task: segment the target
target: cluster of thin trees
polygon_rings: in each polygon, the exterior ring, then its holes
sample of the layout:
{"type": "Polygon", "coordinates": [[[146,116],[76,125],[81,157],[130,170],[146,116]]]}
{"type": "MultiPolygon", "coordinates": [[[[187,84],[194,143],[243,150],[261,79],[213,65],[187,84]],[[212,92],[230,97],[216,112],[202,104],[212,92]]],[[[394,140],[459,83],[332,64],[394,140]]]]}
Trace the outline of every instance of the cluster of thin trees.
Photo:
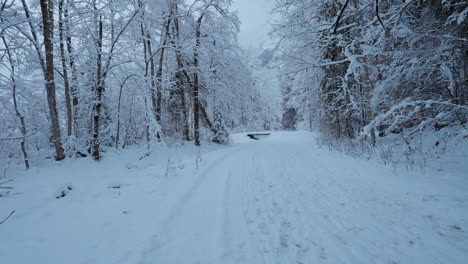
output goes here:
{"type": "Polygon", "coordinates": [[[281,42],[279,55],[282,71],[285,117],[291,119],[297,118],[298,122],[319,129],[332,139],[351,138],[369,138],[374,145],[378,136],[384,137],[391,133],[401,134],[408,140],[420,131],[441,129],[445,127],[462,127],[467,122],[468,86],[467,75],[468,53],[468,21],[468,5],[466,1],[448,0],[365,0],[307,0],[301,1],[279,0],[275,11],[281,16],[274,29],[281,42]]]}
{"type": "Polygon", "coordinates": [[[0,46],[0,123],[0,152],[13,156],[19,148],[28,168],[28,152],[42,153],[54,147],[56,161],[75,155],[85,156],[89,154],[96,160],[101,159],[102,151],[109,147],[124,148],[129,145],[142,144],[170,139],[180,141],[194,141],[198,146],[204,136],[209,137],[222,124],[233,130],[254,124],[267,128],[275,118],[269,114],[268,105],[255,81],[248,58],[237,44],[238,17],[229,10],[231,0],[83,0],[0,0],[0,35],[2,42],[0,46]],[[215,112],[218,120],[214,129],[211,119],[215,112]]]}

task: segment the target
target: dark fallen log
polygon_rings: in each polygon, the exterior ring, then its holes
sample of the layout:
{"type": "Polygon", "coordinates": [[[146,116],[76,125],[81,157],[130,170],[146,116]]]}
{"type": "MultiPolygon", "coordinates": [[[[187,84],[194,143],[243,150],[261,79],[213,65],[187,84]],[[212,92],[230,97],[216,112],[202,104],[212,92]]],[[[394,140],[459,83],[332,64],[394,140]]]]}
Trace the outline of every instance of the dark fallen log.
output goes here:
{"type": "Polygon", "coordinates": [[[268,136],[272,134],[269,133],[250,133],[252,134],[247,134],[247,136],[254,140],[259,140],[259,137],[264,136],[268,136]]]}
{"type": "Polygon", "coordinates": [[[77,156],[85,158],[83,157],[87,157],[87,155],[86,154],[79,151],[77,151],[76,154],[77,156]]]}

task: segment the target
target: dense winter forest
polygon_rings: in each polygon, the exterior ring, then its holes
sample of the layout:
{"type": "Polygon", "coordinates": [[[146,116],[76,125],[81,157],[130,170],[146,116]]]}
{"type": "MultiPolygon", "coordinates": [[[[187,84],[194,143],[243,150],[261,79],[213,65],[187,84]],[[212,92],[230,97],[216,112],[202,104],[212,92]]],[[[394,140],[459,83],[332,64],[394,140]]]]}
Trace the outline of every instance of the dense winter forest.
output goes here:
{"type": "Polygon", "coordinates": [[[378,137],[399,133],[407,143],[423,131],[453,127],[450,133],[460,133],[467,120],[467,6],[465,1],[336,1],[322,0],[296,1],[278,0],[274,12],[278,15],[272,30],[275,48],[265,50],[258,58],[254,58],[240,48],[237,41],[239,20],[235,13],[230,11],[231,1],[222,0],[198,1],[159,0],[117,1],[73,1],[69,0],[27,1],[3,0],[1,4],[1,110],[0,147],[3,158],[23,158],[27,168],[29,157],[55,157],[56,161],[69,157],[92,155],[98,161],[103,150],[161,141],[170,142],[194,141],[197,146],[202,139],[213,139],[223,144],[228,131],[267,130],[278,127],[281,118],[283,128],[303,128],[322,131],[326,142],[331,143],[344,139],[366,140],[375,145],[378,137]],[[283,117],[278,116],[279,106],[273,104],[266,86],[273,70],[278,75],[283,96],[283,117]]]}
{"type": "Polygon", "coordinates": [[[331,264],[384,263],[465,264],[468,257],[468,6],[466,0],[0,0],[0,263],[188,264],[192,263],[291,264],[327,263],[331,264]]]}
{"type": "Polygon", "coordinates": [[[141,145],[157,141],[193,141],[199,146],[201,138],[213,137],[222,144],[225,139],[218,137],[228,129],[270,129],[276,120],[269,109],[268,98],[262,95],[261,77],[256,77],[252,66],[253,60],[237,45],[238,19],[229,9],[229,1],[195,1],[191,4],[183,1],[114,1],[39,1],[18,1],[6,0],[1,3],[2,70],[1,83],[1,150],[3,158],[10,156],[18,157],[19,144],[27,168],[29,156],[43,155],[50,156],[49,149],[53,144],[55,160],[61,160],[68,157],[92,155],[98,161],[101,157],[101,152],[107,148],[124,148],[130,145],[141,145]]]}
{"type": "Polygon", "coordinates": [[[273,31],[278,35],[284,99],[285,116],[284,125],[291,126],[297,122],[308,123],[306,127],[317,128],[326,135],[327,140],[368,138],[374,146],[378,137],[385,137],[390,134],[401,134],[405,142],[410,142],[418,135],[447,127],[455,128],[449,134],[466,134],[468,81],[467,74],[468,51],[467,47],[468,24],[466,18],[468,14],[467,2],[454,0],[416,1],[407,0],[397,1],[337,1],[319,0],[299,1],[279,0],[276,11],[282,16],[273,31]]]}

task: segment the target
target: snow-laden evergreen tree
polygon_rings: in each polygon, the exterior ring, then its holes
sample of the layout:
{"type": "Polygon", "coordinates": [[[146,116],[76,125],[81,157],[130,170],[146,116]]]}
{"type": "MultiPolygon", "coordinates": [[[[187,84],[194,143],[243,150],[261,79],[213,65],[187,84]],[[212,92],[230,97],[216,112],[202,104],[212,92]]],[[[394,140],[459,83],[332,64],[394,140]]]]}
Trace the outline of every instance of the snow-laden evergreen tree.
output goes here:
{"type": "Polygon", "coordinates": [[[229,140],[229,133],[226,127],[224,120],[223,114],[219,111],[215,111],[215,117],[211,128],[213,132],[212,141],[219,144],[226,144],[229,140]]]}

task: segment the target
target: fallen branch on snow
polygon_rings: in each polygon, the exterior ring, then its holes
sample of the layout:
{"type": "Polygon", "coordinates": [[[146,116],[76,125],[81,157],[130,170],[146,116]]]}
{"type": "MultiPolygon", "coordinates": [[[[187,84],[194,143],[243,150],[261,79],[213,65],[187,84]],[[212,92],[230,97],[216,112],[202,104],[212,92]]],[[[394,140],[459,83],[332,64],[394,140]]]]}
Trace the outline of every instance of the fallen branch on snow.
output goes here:
{"type": "Polygon", "coordinates": [[[19,140],[26,139],[26,138],[31,137],[38,133],[38,130],[36,129],[34,129],[34,132],[28,135],[15,137],[10,137],[0,138],[0,141],[19,140]]]}
{"type": "Polygon", "coordinates": [[[14,181],[12,179],[7,181],[1,182],[0,181],[0,185],[10,182],[14,181]]]}
{"type": "Polygon", "coordinates": [[[2,224],[8,220],[15,212],[15,210],[13,210],[4,220],[0,222],[0,224],[2,224]]]}

